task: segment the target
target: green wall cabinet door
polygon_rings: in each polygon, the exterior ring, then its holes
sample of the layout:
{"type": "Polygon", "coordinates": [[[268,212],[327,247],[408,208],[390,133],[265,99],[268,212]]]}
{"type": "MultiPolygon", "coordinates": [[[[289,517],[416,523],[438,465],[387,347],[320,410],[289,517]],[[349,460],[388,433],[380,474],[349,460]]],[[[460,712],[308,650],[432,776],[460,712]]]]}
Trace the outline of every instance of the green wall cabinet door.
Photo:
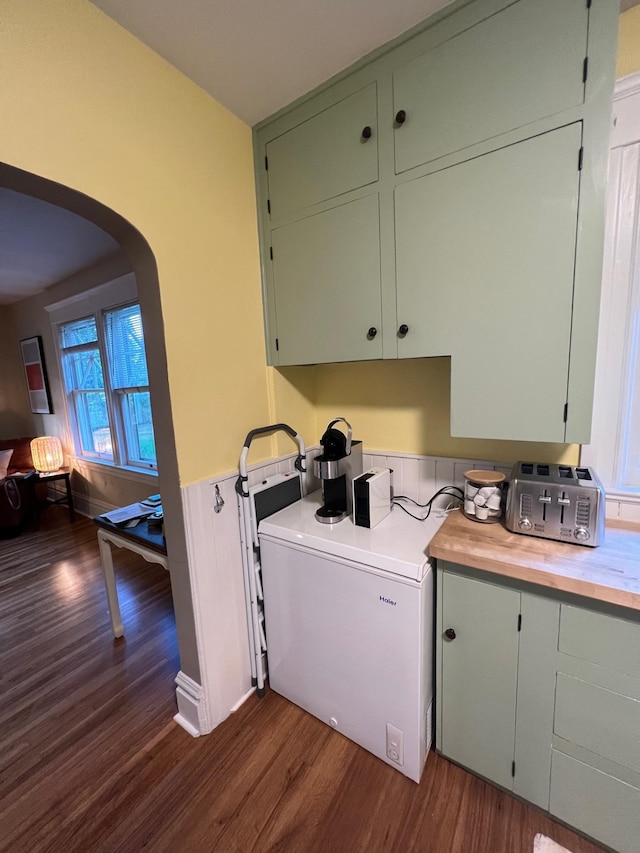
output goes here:
{"type": "Polygon", "coordinates": [[[529,801],[621,853],[638,853],[640,845],[640,614],[563,593],[442,561],[438,563],[436,634],[436,746],[446,756],[529,801]],[[452,627],[456,638],[448,640],[445,632],[452,627]]]}
{"type": "Polygon", "coordinates": [[[580,104],[584,101],[583,63],[587,50],[588,9],[585,0],[520,0],[485,20],[444,41],[393,73],[394,115],[400,110],[406,111],[406,121],[395,129],[395,169],[399,173],[580,104]]]}
{"type": "Polygon", "coordinates": [[[276,314],[279,364],[284,365],[372,359],[380,358],[382,353],[379,226],[378,197],[375,193],[273,230],[272,235],[273,257],[272,264],[276,314]]]}
{"type": "Polygon", "coordinates": [[[374,82],[362,90],[344,99],[269,142],[265,148],[268,161],[267,173],[271,224],[275,226],[313,205],[332,199],[347,192],[375,182],[378,178],[377,86],[374,82]]]}
{"type": "Polygon", "coordinates": [[[512,765],[514,757],[518,655],[518,637],[517,628],[520,605],[520,593],[449,573],[442,573],[442,632],[455,631],[455,639],[442,639],[442,665],[443,679],[441,700],[442,752],[453,760],[508,789],[513,788],[512,765]]]}
{"type": "Polygon", "coordinates": [[[397,343],[399,357],[452,355],[451,432],[453,436],[564,442],[564,408],[567,398],[578,202],[581,123],[576,123],[397,186],[395,194],[397,294],[398,322],[409,325],[409,333],[397,343]]]}

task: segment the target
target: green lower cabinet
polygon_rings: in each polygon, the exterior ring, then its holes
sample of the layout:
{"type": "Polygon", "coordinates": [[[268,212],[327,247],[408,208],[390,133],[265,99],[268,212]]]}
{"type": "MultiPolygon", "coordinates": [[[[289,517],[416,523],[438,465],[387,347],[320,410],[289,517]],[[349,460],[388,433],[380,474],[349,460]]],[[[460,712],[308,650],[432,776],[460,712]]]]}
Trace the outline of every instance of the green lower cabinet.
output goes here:
{"type": "Polygon", "coordinates": [[[449,563],[439,561],[436,616],[437,684],[436,746],[444,755],[547,811],[583,833],[621,853],[640,853],[640,677],[640,613],[599,604],[449,563]],[[504,769],[513,756],[513,776],[504,769]],[[456,638],[448,639],[445,632],[453,628],[456,638]]]}
{"type": "Polygon", "coordinates": [[[445,574],[443,578],[443,625],[453,639],[444,638],[442,649],[442,667],[446,674],[441,697],[442,716],[445,723],[443,728],[442,751],[454,760],[508,789],[513,785],[512,767],[514,756],[518,646],[517,624],[520,607],[520,594],[510,590],[497,588],[482,582],[445,574]]]}

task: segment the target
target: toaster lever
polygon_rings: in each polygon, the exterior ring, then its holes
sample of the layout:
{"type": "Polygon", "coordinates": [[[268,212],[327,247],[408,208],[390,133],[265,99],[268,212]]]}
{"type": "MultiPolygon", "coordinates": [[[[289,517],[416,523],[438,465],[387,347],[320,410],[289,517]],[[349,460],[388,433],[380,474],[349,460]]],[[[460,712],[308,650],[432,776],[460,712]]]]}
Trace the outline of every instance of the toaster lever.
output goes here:
{"type": "Polygon", "coordinates": [[[552,499],[551,496],[547,495],[540,495],[538,499],[540,503],[551,503],[552,499]]]}

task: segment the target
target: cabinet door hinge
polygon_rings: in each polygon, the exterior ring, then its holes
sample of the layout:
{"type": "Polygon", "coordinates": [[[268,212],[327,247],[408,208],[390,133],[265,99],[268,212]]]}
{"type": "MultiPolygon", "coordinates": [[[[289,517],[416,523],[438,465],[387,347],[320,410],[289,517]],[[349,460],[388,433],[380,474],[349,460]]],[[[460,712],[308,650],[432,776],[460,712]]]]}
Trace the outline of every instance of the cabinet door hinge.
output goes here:
{"type": "Polygon", "coordinates": [[[563,421],[566,425],[568,418],[568,403],[565,403],[564,407],[563,416],[563,421]]]}
{"type": "Polygon", "coordinates": [[[270,248],[270,259],[273,260],[273,249],[271,245],[270,248]]]}
{"type": "Polygon", "coordinates": [[[268,164],[268,158],[269,157],[265,156],[265,169],[267,172],[269,167],[268,164]]]}
{"type": "Polygon", "coordinates": [[[512,777],[515,777],[515,771],[516,767],[515,760],[513,760],[512,763],[511,769],[511,773],[512,777]]]}
{"type": "Polygon", "coordinates": [[[582,145],[579,150],[578,163],[578,170],[581,171],[583,167],[584,152],[584,148],[582,145]]]}
{"type": "Polygon", "coordinates": [[[583,83],[586,83],[588,74],[588,57],[587,55],[584,59],[583,64],[583,83]]]}
{"type": "Polygon", "coordinates": [[[521,631],[522,621],[522,614],[519,614],[518,616],[518,620],[517,629],[519,633],[521,631]]]}
{"type": "Polygon", "coordinates": [[[276,350],[279,351],[279,341],[277,337],[275,340],[276,350]]]}
{"type": "Polygon", "coordinates": [[[271,210],[270,199],[267,199],[267,206],[268,214],[271,214],[271,210]]]}

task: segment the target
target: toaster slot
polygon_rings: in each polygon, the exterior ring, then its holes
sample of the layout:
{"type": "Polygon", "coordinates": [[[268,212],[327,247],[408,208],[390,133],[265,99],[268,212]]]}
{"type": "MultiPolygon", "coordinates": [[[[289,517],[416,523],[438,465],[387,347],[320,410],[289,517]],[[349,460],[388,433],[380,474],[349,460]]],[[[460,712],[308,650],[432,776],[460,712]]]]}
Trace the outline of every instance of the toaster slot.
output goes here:
{"type": "Polygon", "coordinates": [[[536,464],[536,472],[537,476],[544,477],[548,477],[550,469],[548,464],[536,464]]]}
{"type": "Polygon", "coordinates": [[[560,526],[564,528],[565,520],[565,513],[571,503],[567,493],[563,490],[558,498],[558,504],[560,507],[560,526]]]}
{"type": "Polygon", "coordinates": [[[547,509],[552,499],[549,491],[545,488],[543,492],[538,499],[542,506],[542,521],[545,522],[547,521],[547,509]]]}
{"type": "Polygon", "coordinates": [[[573,474],[571,466],[559,465],[558,468],[558,475],[560,478],[573,479],[573,474]]]}
{"type": "Polygon", "coordinates": [[[592,479],[591,474],[588,468],[580,467],[576,467],[576,475],[578,479],[582,480],[591,481],[592,479]]]}

